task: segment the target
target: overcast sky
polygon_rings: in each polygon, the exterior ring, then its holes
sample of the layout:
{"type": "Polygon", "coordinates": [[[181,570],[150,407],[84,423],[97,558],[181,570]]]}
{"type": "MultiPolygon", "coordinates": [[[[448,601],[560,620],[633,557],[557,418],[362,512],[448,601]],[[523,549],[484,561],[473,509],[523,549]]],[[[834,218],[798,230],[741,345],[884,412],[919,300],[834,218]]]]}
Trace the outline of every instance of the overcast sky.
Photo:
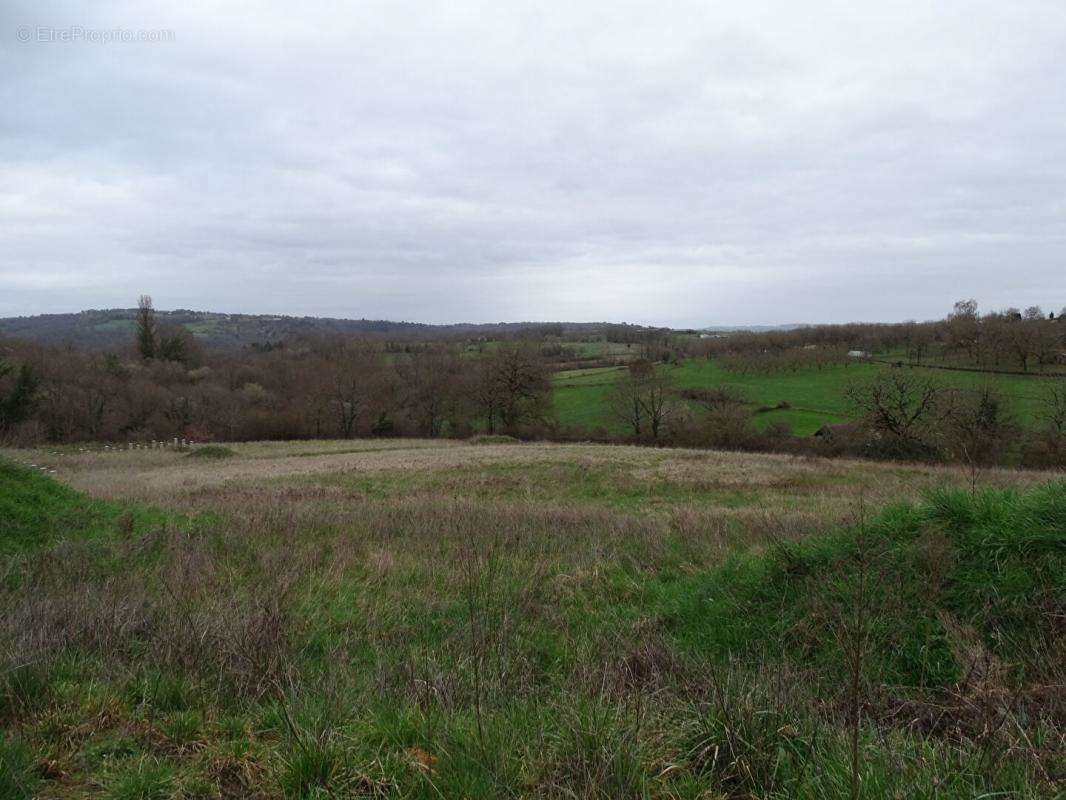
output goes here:
{"type": "Polygon", "coordinates": [[[673,326],[936,318],[971,295],[983,306],[1066,306],[1066,0],[885,0],[520,3],[494,2],[59,2],[2,0],[0,24],[0,316],[132,306],[141,292],[154,295],[157,307],[426,321],[619,320],[673,326]]]}

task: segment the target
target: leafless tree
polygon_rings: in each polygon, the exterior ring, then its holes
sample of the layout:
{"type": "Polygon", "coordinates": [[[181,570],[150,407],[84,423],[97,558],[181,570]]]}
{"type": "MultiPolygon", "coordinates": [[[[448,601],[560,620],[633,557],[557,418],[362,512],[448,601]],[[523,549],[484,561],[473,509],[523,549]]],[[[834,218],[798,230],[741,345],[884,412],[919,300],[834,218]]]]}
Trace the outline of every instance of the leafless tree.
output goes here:
{"type": "Polygon", "coordinates": [[[936,433],[935,424],[941,414],[943,391],[937,384],[907,368],[893,368],[882,371],[871,381],[850,386],[845,392],[856,411],[874,431],[887,439],[889,446],[904,454],[909,453],[917,455],[932,448],[936,433]]]}
{"type": "Polygon", "coordinates": [[[400,366],[399,375],[403,406],[412,419],[419,434],[431,437],[440,436],[448,419],[455,411],[460,398],[462,364],[457,354],[449,347],[430,347],[414,354],[409,362],[400,366]]]}
{"type": "Polygon", "coordinates": [[[610,394],[610,406],[616,418],[625,424],[638,439],[647,435],[654,441],[658,441],[664,432],[668,420],[675,409],[673,381],[667,368],[658,368],[647,360],[641,359],[630,364],[625,375],[617,381],[610,394]]]}
{"type": "Polygon", "coordinates": [[[976,361],[979,357],[981,326],[977,311],[977,302],[971,299],[955,303],[953,312],[946,321],[949,346],[956,350],[966,352],[976,361]]]}
{"type": "Polygon", "coordinates": [[[487,422],[490,432],[494,431],[497,417],[505,431],[514,432],[520,425],[543,417],[550,397],[549,369],[535,348],[527,343],[502,343],[495,351],[483,357],[480,363],[471,390],[474,401],[487,422]]]}
{"type": "Polygon", "coordinates": [[[640,397],[640,382],[634,378],[633,365],[631,364],[625,375],[618,379],[612,387],[608,399],[610,409],[613,416],[630,431],[635,438],[640,438],[645,434],[646,424],[644,407],[640,397]]]}
{"type": "Polygon", "coordinates": [[[904,341],[908,359],[911,363],[920,365],[924,356],[932,344],[934,335],[932,328],[927,324],[921,324],[914,322],[904,323],[904,341]]]}
{"type": "Polygon", "coordinates": [[[338,432],[342,438],[352,438],[355,434],[357,425],[371,396],[373,387],[378,376],[374,374],[377,367],[373,353],[358,344],[341,341],[331,347],[323,364],[327,389],[338,432]]]}
{"type": "Polygon", "coordinates": [[[1038,416],[1046,425],[1049,432],[1058,437],[1066,437],[1066,379],[1051,379],[1042,394],[1038,416]]]}
{"type": "Polygon", "coordinates": [[[989,385],[985,385],[975,391],[955,390],[945,396],[942,426],[945,446],[949,455],[969,465],[971,472],[971,490],[976,491],[977,473],[980,468],[995,464],[1000,460],[1007,447],[1016,428],[1002,395],[989,385]]]}

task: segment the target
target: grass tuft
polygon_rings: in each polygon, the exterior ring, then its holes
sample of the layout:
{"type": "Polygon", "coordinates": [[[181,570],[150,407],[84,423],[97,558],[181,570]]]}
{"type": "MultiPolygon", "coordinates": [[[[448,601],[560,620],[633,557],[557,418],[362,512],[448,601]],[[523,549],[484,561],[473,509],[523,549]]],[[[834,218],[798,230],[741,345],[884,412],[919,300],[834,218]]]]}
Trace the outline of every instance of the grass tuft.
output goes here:
{"type": "Polygon", "coordinates": [[[187,454],[186,458],[194,459],[217,460],[221,460],[231,458],[237,455],[235,451],[227,447],[220,445],[203,445],[195,448],[187,454]]]}
{"type": "Polygon", "coordinates": [[[40,781],[34,770],[34,766],[30,748],[18,739],[0,733],[0,800],[31,800],[40,781]]]}
{"type": "Polygon", "coordinates": [[[110,800],[166,800],[171,797],[174,781],[174,771],[165,764],[151,758],[140,758],[136,765],[119,774],[110,786],[107,795],[110,800]]]}
{"type": "Polygon", "coordinates": [[[300,741],[294,752],[287,758],[283,759],[279,782],[285,797],[300,800],[317,796],[321,792],[328,792],[342,775],[342,762],[340,753],[328,743],[308,739],[300,741]]]}

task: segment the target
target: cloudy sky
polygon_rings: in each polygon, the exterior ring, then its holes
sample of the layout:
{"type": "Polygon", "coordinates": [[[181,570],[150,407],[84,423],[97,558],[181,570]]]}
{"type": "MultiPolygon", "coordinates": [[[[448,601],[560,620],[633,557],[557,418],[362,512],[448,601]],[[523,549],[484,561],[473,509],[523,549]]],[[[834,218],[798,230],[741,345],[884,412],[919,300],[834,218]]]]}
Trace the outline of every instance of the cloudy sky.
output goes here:
{"type": "Polygon", "coordinates": [[[1066,2],[1062,0],[880,0],[641,2],[278,2],[60,2],[5,0],[0,5],[0,316],[131,306],[142,291],[167,308],[402,319],[432,322],[565,319],[688,325],[942,317],[956,299],[973,296],[984,306],[1066,306],[1066,2]]]}

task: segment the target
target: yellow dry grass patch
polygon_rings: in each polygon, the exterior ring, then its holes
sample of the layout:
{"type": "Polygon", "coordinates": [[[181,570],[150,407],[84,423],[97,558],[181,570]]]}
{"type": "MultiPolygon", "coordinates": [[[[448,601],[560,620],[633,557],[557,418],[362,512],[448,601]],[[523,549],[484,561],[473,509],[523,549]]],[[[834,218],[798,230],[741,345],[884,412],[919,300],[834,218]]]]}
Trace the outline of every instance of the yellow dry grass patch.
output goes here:
{"type": "MultiPolygon", "coordinates": [[[[453,496],[516,487],[530,496],[564,494],[573,475],[607,470],[618,486],[652,485],[678,488],[707,499],[694,509],[691,502],[661,503],[673,516],[700,512],[718,504],[714,498],[725,493],[748,493],[744,513],[788,513],[833,518],[854,507],[860,493],[872,507],[913,497],[935,486],[967,486],[971,475],[958,467],[819,459],[784,455],[606,445],[544,443],[476,445],[450,440],[366,440],[234,443],[226,445],[237,455],[218,461],[187,458],[184,453],[161,450],[105,452],[78,448],[1,451],[5,457],[54,469],[56,478],[94,496],[143,500],[164,505],[186,505],[198,494],[256,489],[289,492],[322,483],[327,489],[346,477],[375,476],[428,480],[432,492],[453,496]],[[490,471],[501,466],[510,469],[506,480],[490,471]]],[[[1051,474],[1010,470],[987,470],[979,475],[982,485],[1022,487],[1047,481],[1051,474]]]]}

